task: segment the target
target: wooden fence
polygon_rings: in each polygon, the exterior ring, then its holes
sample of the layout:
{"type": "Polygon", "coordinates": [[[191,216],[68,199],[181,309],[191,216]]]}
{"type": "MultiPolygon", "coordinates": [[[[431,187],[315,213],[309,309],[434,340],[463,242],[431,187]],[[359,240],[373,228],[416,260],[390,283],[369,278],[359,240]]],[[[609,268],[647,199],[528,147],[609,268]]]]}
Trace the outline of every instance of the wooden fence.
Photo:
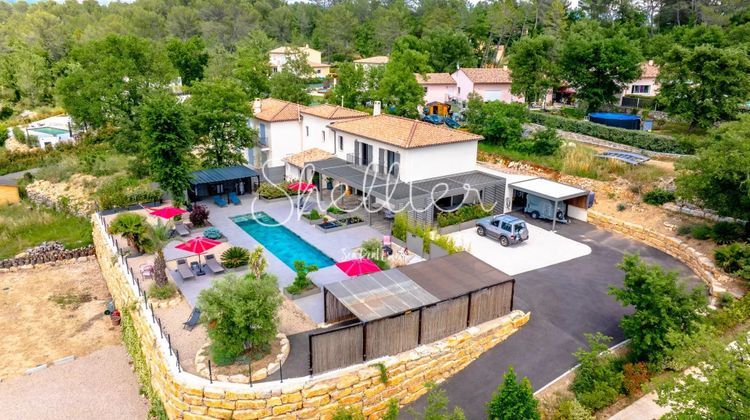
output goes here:
{"type": "MultiPolygon", "coordinates": [[[[421,344],[431,343],[461,331],[466,328],[506,315],[512,311],[515,279],[507,281],[470,292],[460,296],[384,318],[366,322],[359,322],[309,335],[309,371],[311,375],[356,364],[367,360],[395,354],[414,348],[421,344]]],[[[327,321],[352,319],[353,315],[330,293],[324,293],[327,321]]]]}

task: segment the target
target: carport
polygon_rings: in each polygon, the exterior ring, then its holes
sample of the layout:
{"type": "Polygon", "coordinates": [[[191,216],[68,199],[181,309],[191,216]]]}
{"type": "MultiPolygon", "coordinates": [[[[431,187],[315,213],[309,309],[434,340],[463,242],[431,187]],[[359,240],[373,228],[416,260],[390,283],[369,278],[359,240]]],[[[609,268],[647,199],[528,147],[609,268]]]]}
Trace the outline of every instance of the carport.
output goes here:
{"type": "Polygon", "coordinates": [[[588,196],[589,192],[572,186],[552,181],[542,178],[536,178],[517,182],[511,184],[512,189],[523,192],[552,201],[554,204],[554,208],[552,222],[552,230],[555,230],[557,218],[557,211],[560,203],[569,200],[588,196]]]}
{"type": "Polygon", "coordinates": [[[199,201],[208,197],[225,194],[231,192],[241,195],[253,192],[253,185],[257,186],[260,182],[260,177],[258,173],[251,169],[245,166],[236,166],[213,168],[192,172],[191,175],[190,187],[188,190],[188,197],[192,202],[199,201]]]}

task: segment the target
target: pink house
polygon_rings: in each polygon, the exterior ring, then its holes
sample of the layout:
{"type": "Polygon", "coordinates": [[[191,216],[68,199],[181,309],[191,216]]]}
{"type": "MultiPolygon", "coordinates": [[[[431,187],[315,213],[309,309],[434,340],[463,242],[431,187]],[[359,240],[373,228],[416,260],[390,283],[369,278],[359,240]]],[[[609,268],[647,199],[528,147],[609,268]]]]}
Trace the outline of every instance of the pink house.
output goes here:
{"type": "Polygon", "coordinates": [[[415,76],[418,82],[425,89],[424,98],[425,103],[437,102],[446,103],[456,96],[456,82],[449,73],[428,73],[423,76],[423,75],[417,73],[415,76]]]}
{"type": "Polygon", "coordinates": [[[642,73],[640,78],[628,84],[622,92],[622,96],[629,95],[634,95],[654,97],[657,95],[659,89],[659,85],[656,80],[659,74],[659,68],[651,59],[649,61],[641,65],[642,73]]]}
{"type": "Polygon", "coordinates": [[[525,101],[523,96],[511,95],[511,72],[505,65],[501,68],[462,68],[453,73],[452,77],[456,82],[456,97],[463,101],[467,100],[469,94],[473,92],[480,95],[486,101],[497,100],[508,103],[525,101]]]}

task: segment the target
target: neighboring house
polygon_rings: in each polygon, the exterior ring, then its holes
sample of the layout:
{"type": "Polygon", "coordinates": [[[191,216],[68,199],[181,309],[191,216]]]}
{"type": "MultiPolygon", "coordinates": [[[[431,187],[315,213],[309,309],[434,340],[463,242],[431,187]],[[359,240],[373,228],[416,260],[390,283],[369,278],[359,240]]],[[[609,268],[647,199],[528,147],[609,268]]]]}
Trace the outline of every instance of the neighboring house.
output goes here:
{"type": "MultiPolygon", "coordinates": [[[[314,72],[317,77],[326,77],[330,72],[330,64],[323,63],[321,57],[321,52],[311,48],[307,45],[298,48],[298,50],[306,56],[308,64],[312,67],[314,72]]],[[[293,47],[284,46],[273,49],[269,53],[269,59],[273,72],[281,72],[294,51],[293,47]]]]}
{"type": "MultiPolygon", "coordinates": [[[[59,115],[35,121],[24,127],[20,127],[27,136],[32,136],[38,139],[39,147],[44,148],[57,145],[62,142],[69,142],[74,141],[74,134],[73,125],[71,117],[67,115],[59,115]]],[[[22,143],[24,139],[17,139],[22,143]]]]}
{"type": "Polygon", "coordinates": [[[625,97],[629,96],[654,97],[657,95],[660,86],[656,80],[659,74],[659,67],[650,59],[649,61],[641,65],[641,77],[627,85],[620,96],[622,97],[621,101],[621,105],[627,105],[623,103],[625,97]]]}
{"type": "Polygon", "coordinates": [[[302,105],[272,98],[255,99],[253,103],[253,115],[248,125],[258,131],[258,140],[256,145],[252,148],[247,149],[247,158],[249,166],[255,169],[260,173],[260,169],[265,165],[270,169],[269,177],[273,180],[283,179],[284,165],[284,158],[302,150],[302,141],[300,119],[300,112],[306,108],[302,105]]]}
{"type": "Polygon", "coordinates": [[[415,76],[417,81],[424,90],[424,102],[427,103],[435,102],[446,103],[450,102],[456,95],[456,91],[457,85],[450,73],[427,73],[423,75],[416,73],[415,76]]]}
{"type": "Polygon", "coordinates": [[[361,66],[366,70],[376,67],[381,67],[386,65],[389,61],[389,56],[375,56],[354,60],[355,65],[361,66]]]}
{"type": "Polygon", "coordinates": [[[507,66],[499,68],[462,68],[451,74],[456,83],[456,97],[465,102],[471,93],[475,93],[479,95],[486,101],[498,100],[505,103],[520,102],[524,101],[523,96],[516,96],[511,94],[511,73],[507,66]]]}

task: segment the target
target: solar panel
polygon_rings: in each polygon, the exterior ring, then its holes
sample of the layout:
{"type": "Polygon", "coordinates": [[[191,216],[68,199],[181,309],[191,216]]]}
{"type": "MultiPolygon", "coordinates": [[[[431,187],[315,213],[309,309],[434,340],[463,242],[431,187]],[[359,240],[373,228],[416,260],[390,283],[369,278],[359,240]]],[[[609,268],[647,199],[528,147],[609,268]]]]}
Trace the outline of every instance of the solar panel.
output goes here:
{"type": "Polygon", "coordinates": [[[646,156],[640,154],[628,152],[610,151],[606,151],[608,152],[603,152],[596,155],[598,157],[613,159],[616,159],[632,165],[638,165],[647,161],[651,159],[646,156]]]}

